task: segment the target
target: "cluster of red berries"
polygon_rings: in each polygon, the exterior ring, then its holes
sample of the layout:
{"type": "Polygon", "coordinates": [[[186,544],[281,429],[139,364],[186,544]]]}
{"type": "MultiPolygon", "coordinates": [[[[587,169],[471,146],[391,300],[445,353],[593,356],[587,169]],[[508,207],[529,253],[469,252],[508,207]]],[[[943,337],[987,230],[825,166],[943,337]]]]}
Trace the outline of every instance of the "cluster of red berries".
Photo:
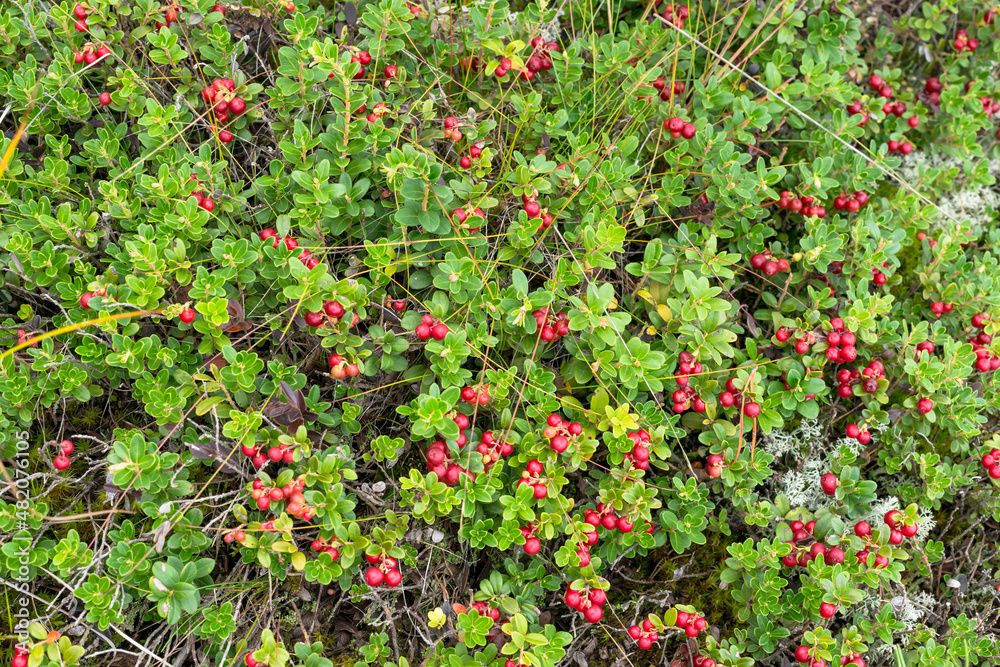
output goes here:
{"type": "Polygon", "coordinates": [[[247,106],[245,100],[236,94],[236,83],[230,78],[224,79],[214,79],[211,85],[202,90],[202,95],[206,103],[209,104],[219,122],[224,123],[229,120],[229,114],[238,115],[243,113],[247,106]]]}
{"type": "MultiPolygon", "coordinates": [[[[99,297],[106,297],[108,294],[107,290],[102,289],[95,292],[85,292],[80,295],[80,307],[90,310],[90,300],[96,296],[99,297]]],[[[117,299],[111,299],[114,301],[117,299]]]]}
{"type": "Polygon", "coordinates": [[[89,10],[82,4],[78,3],[74,6],[73,15],[75,19],[74,27],[77,32],[83,33],[88,31],[87,17],[89,16],[89,10]]]}
{"type": "Polygon", "coordinates": [[[452,211],[452,219],[465,229],[471,233],[478,232],[486,218],[486,214],[478,207],[471,209],[459,207],[452,211]],[[478,224],[466,221],[471,219],[469,218],[481,220],[478,224]]]}
{"type": "Polygon", "coordinates": [[[358,79],[364,78],[366,72],[365,68],[372,60],[371,54],[367,51],[363,50],[351,57],[350,62],[355,63],[359,63],[361,66],[353,78],[358,79]]]}
{"type": "Polygon", "coordinates": [[[707,621],[703,616],[697,613],[692,614],[684,611],[678,611],[675,623],[675,627],[684,629],[686,635],[691,638],[695,638],[699,633],[707,628],[707,621]]]}
{"type": "Polygon", "coordinates": [[[672,393],[671,397],[673,401],[673,410],[678,413],[684,412],[689,409],[699,413],[705,412],[706,408],[706,404],[704,400],[700,398],[694,388],[689,385],[678,388],[672,393]]]}
{"type": "MultiPolygon", "coordinates": [[[[513,62],[508,58],[502,57],[494,70],[493,74],[497,79],[502,79],[506,76],[508,72],[513,66],[513,62]]],[[[551,61],[550,63],[549,62],[551,68],[551,61]]]]}
{"type": "Polygon", "coordinates": [[[635,468],[645,471],[649,466],[649,457],[650,453],[647,445],[651,440],[648,430],[642,429],[637,432],[633,432],[627,433],[627,437],[633,442],[633,449],[624,455],[625,460],[630,461],[635,468]]]}
{"type": "Polygon", "coordinates": [[[27,667],[29,651],[21,646],[15,646],[15,655],[11,662],[11,667],[27,667]]]}
{"type": "Polygon", "coordinates": [[[242,530],[237,529],[228,532],[224,535],[223,540],[227,543],[231,543],[234,541],[241,543],[246,539],[246,533],[242,530]]]}
{"type": "MultiPolygon", "coordinates": [[[[867,430],[867,425],[863,431],[858,424],[852,423],[847,425],[845,432],[847,437],[856,440],[862,444],[867,444],[871,439],[871,433],[867,430]]],[[[850,375],[850,371],[843,369],[840,373],[841,377],[846,372],[850,375]]],[[[848,388],[850,391],[850,386],[848,383],[848,388]]],[[[848,377],[848,382],[851,380],[848,377]]]]}
{"type": "Polygon", "coordinates": [[[461,398],[467,403],[471,405],[481,405],[486,406],[489,402],[491,397],[489,391],[490,388],[488,384],[480,384],[475,386],[465,386],[461,392],[461,398]]]}
{"type": "Polygon", "coordinates": [[[514,449],[513,445],[504,441],[500,441],[496,440],[492,432],[486,431],[481,436],[480,441],[476,447],[476,451],[481,454],[483,458],[484,472],[488,472],[495,463],[499,461],[501,456],[508,456],[513,453],[514,449]]]}
{"type": "Polygon", "coordinates": [[[852,213],[856,212],[866,205],[869,200],[868,194],[863,191],[856,191],[853,193],[845,193],[834,198],[833,205],[836,210],[845,210],[852,213]]]}
{"type": "Polygon", "coordinates": [[[258,469],[262,467],[270,460],[274,462],[285,461],[289,463],[293,462],[292,453],[288,450],[286,459],[286,451],[280,447],[270,447],[266,452],[261,448],[249,445],[241,445],[241,451],[246,457],[251,459],[254,466],[258,469]]]}
{"type": "MultiPolygon", "coordinates": [[[[892,115],[901,118],[907,109],[907,105],[903,102],[886,102],[881,109],[886,116],[892,115]]],[[[915,128],[919,126],[919,117],[915,115],[911,115],[907,120],[908,125],[912,128],[915,128]]]]}
{"type": "MultiPolygon", "coordinates": [[[[426,454],[428,472],[434,472],[439,480],[450,486],[457,485],[464,473],[472,481],[475,475],[451,459],[446,443],[442,438],[431,443],[426,454]]],[[[513,452],[513,447],[505,443],[497,443],[494,438],[492,432],[484,432],[477,449],[483,456],[484,466],[487,470],[499,459],[499,455],[508,455],[513,452]]],[[[452,416],[460,432],[456,442],[460,448],[464,447],[468,440],[464,432],[471,425],[468,416],[455,411],[452,416]]]]}
{"type": "Polygon", "coordinates": [[[533,311],[532,316],[535,318],[539,337],[542,342],[550,342],[557,341],[569,333],[568,316],[566,312],[562,311],[552,314],[552,310],[547,306],[533,311]]]}
{"type": "MultiPolygon", "coordinates": [[[[637,642],[639,649],[644,650],[650,649],[654,643],[658,641],[659,637],[651,620],[647,618],[643,621],[641,626],[637,625],[633,625],[628,628],[629,636],[637,642]]],[[[701,665],[704,667],[704,661],[701,665]]],[[[712,664],[714,667],[714,660],[712,664]]]]}
{"type": "Polygon", "coordinates": [[[461,140],[463,136],[461,131],[458,128],[459,122],[457,118],[453,116],[449,116],[444,119],[443,125],[444,127],[444,136],[456,142],[461,140]]]}
{"type": "MultiPolygon", "coordinates": [[[[992,355],[987,347],[992,341],[992,336],[984,331],[979,332],[967,340],[973,345],[974,351],[977,357],[975,364],[977,370],[984,372],[994,371],[1000,369],[1000,356],[992,355]]],[[[971,317],[971,323],[974,328],[982,330],[990,321],[989,315],[984,313],[977,313],[971,317]]]]}
{"type": "Polygon", "coordinates": [[[469,148],[469,153],[460,157],[459,164],[462,169],[467,169],[471,168],[473,159],[478,159],[482,154],[482,148],[480,145],[474,144],[469,148]]]}
{"type": "Polygon", "coordinates": [[[847,106],[847,111],[852,115],[864,115],[858,125],[862,127],[866,124],[870,116],[869,112],[864,110],[860,101],[858,100],[853,100],[851,104],[847,106]]]}
{"type": "MultiPolygon", "coordinates": [[[[810,348],[816,341],[816,337],[814,333],[810,331],[806,331],[797,336],[794,345],[794,349],[797,354],[805,354],[809,352],[810,348]]],[[[783,326],[776,331],[775,336],[779,343],[784,343],[788,341],[792,334],[792,330],[783,326]]]]}
{"type": "Polygon", "coordinates": [[[408,0],[406,2],[407,7],[411,13],[411,17],[405,20],[405,22],[411,22],[415,17],[423,15],[426,11],[423,6],[416,2],[412,2],[408,0]]]}
{"type": "Polygon", "coordinates": [[[399,586],[402,580],[402,576],[398,569],[398,564],[395,558],[391,557],[386,554],[374,555],[365,553],[365,557],[371,566],[365,571],[365,579],[368,585],[372,587],[378,586],[384,583],[389,587],[393,588],[399,586]]]}
{"type": "Polygon", "coordinates": [[[887,281],[887,277],[880,269],[889,267],[889,263],[884,261],[881,267],[871,267],[873,283],[877,286],[883,286],[887,281]]]}
{"type": "Polygon", "coordinates": [[[421,324],[417,325],[415,332],[420,340],[426,340],[432,337],[436,340],[441,341],[447,336],[449,329],[447,325],[436,319],[430,314],[424,314],[421,320],[421,324]]]}
{"type": "Polygon", "coordinates": [[[110,48],[104,45],[97,47],[89,42],[84,45],[80,51],[73,51],[74,63],[81,64],[90,65],[105,58],[112,53],[110,48]]]}
{"type": "Polygon", "coordinates": [[[751,256],[750,261],[751,265],[755,270],[759,270],[769,277],[776,275],[778,273],[786,273],[790,271],[790,262],[785,258],[775,259],[769,249],[765,249],[764,253],[757,253],[751,256]]]}
{"type": "Polygon", "coordinates": [[[534,535],[538,526],[533,522],[520,528],[520,532],[525,539],[525,543],[523,547],[525,553],[529,555],[534,555],[540,552],[541,548],[541,540],[534,535]]]}
{"type": "Polygon", "coordinates": [[[53,465],[56,470],[63,471],[69,468],[71,463],[69,456],[74,450],[74,445],[72,441],[68,440],[63,440],[58,445],[60,453],[53,459],[53,465]]]}
{"type": "Polygon", "coordinates": [[[694,667],[716,667],[716,662],[710,657],[699,654],[693,658],[693,663],[694,667]]]}
{"type": "Polygon", "coordinates": [[[320,552],[324,552],[330,554],[332,560],[336,561],[339,556],[339,551],[337,547],[340,543],[335,537],[328,542],[318,538],[311,543],[311,549],[320,552]]]}
{"type": "Polygon", "coordinates": [[[960,29],[956,31],[956,36],[953,42],[954,49],[959,52],[966,50],[974,52],[978,49],[979,43],[976,38],[970,38],[967,31],[964,29],[960,29]]]}
{"type": "MultiPolygon", "coordinates": [[[[33,333],[30,334],[24,330],[19,330],[15,333],[17,333],[17,344],[20,345],[27,343],[32,339],[35,334],[33,333]]],[[[36,348],[38,347],[38,341],[36,340],[30,343],[29,347],[36,348]]]]}
{"type": "Polygon", "coordinates": [[[931,77],[925,82],[924,93],[929,103],[935,106],[939,105],[941,100],[940,95],[943,89],[943,85],[938,77],[931,77]]]}
{"type": "Polygon", "coordinates": [[[1000,110],[1000,102],[994,100],[986,96],[978,97],[983,106],[983,110],[989,118],[1000,110]]]}
{"type": "MultiPolygon", "coordinates": [[[[726,390],[720,394],[719,401],[720,405],[725,408],[732,407],[738,401],[742,401],[743,397],[742,392],[736,387],[733,377],[726,380],[726,390]]],[[[743,413],[746,417],[754,419],[760,414],[761,408],[759,404],[753,401],[746,401],[741,404],[743,413]]]]}
{"type": "Polygon", "coordinates": [[[547,479],[545,476],[544,467],[542,463],[536,459],[532,459],[526,464],[526,468],[522,473],[517,485],[520,486],[526,484],[532,486],[533,496],[536,499],[544,499],[548,494],[547,479]]]}
{"type": "Polygon", "coordinates": [[[525,193],[521,195],[523,209],[530,220],[541,218],[541,221],[537,231],[541,231],[546,228],[550,227],[554,221],[554,217],[546,210],[543,210],[537,200],[538,195],[537,191],[533,190],[532,194],[525,193]]]}
{"type": "Polygon", "coordinates": [[[843,563],[845,559],[845,552],[838,546],[828,546],[816,541],[809,545],[800,545],[800,543],[813,539],[813,533],[817,522],[811,521],[804,523],[799,520],[791,522],[790,527],[793,532],[793,539],[788,541],[799,552],[793,551],[782,558],[783,564],[789,568],[802,567],[807,567],[812,560],[822,557],[826,565],[830,566],[843,563]]]}
{"type": "Polygon", "coordinates": [[[574,590],[571,582],[564,595],[564,600],[568,606],[582,612],[586,621],[593,624],[599,622],[603,616],[603,607],[607,598],[605,591],[596,587],[587,587],[580,591],[574,590]]]}
{"type": "MultiPolygon", "coordinates": [[[[427,470],[436,474],[439,480],[450,486],[455,486],[460,480],[463,473],[467,475],[471,481],[474,477],[472,473],[463,468],[451,459],[446,444],[444,440],[436,440],[430,445],[426,454],[427,470]]],[[[459,437],[465,438],[464,434],[459,437]]]]}
{"type": "Polygon", "coordinates": [[[994,449],[982,456],[981,461],[983,467],[987,469],[987,474],[993,479],[1000,479],[1000,449],[994,449]]]}
{"type": "Polygon", "coordinates": [[[695,375],[699,374],[703,371],[703,367],[700,362],[696,362],[693,355],[689,352],[685,351],[681,351],[678,356],[678,373],[675,380],[678,385],[683,387],[688,386],[690,379],[689,375],[695,375]]]}
{"type": "Polygon", "coordinates": [[[366,118],[367,124],[375,123],[391,110],[389,108],[385,103],[379,102],[373,106],[373,110],[366,118]]]}
{"type": "Polygon", "coordinates": [[[718,454],[710,454],[706,459],[706,468],[705,466],[706,473],[711,478],[718,478],[722,473],[722,469],[725,463],[724,457],[718,454]]]}
{"type": "MultiPolygon", "coordinates": [[[[288,236],[282,238],[278,235],[277,231],[272,228],[266,228],[260,232],[260,237],[261,241],[272,240],[272,248],[277,248],[283,243],[288,250],[293,250],[297,249],[299,245],[298,241],[294,237],[288,236]]],[[[319,265],[320,260],[314,256],[309,250],[303,249],[299,256],[299,260],[306,268],[310,270],[319,265]]],[[[331,317],[340,317],[340,315],[335,316],[331,314],[331,317]]]]}
{"type": "MultiPolygon", "coordinates": [[[[899,510],[890,510],[884,517],[884,521],[890,529],[889,543],[895,546],[901,544],[904,537],[913,537],[917,532],[918,528],[916,524],[898,523],[904,517],[899,510]]],[[[859,564],[866,564],[869,553],[868,548],[875,545],[870,540],[872,530],[870,524],[864,521],[860,521],[855,524],[854,531],[855,535],[866,541],[866,547],[856,553],[856,559],[859,564]]],[[[880,554],[875,554],[874,566],[881,568],[888,566],[889,558],[880,554]]]]}
{"type": "Polygon", "coordinates": [[[883,79],[879,74],[871,74],[868,79],[868,84],[871,89],[883,98],[891,98],[893,93],[892,88],[883,79]]]}
{"type": "MultiPolygon", "coordinates": [[[[481,601],[477,601],[472,604],[472,609],[476,610],[482,617],[491,619],[494,622],[487,634],[487,641],[493,642],[497,639],[500,629],[509,619],[502,617],[500,609],[481,601]]],[[[505,663],[515,663],[511,660],[507,660],[505,663]]],[[[516,663],[511,667],[517,667],[516,663]]]]}
{"type": "Polygon", "coordinates": [[[944,314],[950,313],[952,311],[954,304],[939,302],[931,302],[929,307],[933,315],[939,318],[944,314]]]}
{"type": "Polygon", "coordinates": [[[402,299],[396,299],[392,298],[387,295],[385,301],[386,307],[390,307],[399,313],[401,313],[405,310],[406,306],[406,301],[402,299]]]}
{"type": "Polygon", "coordinates": [[[353,363],[347,363],[346,359],[340,354],[335,353],[330,356],[328,361],[331,367],[330,375],[336,379],[342,379],[346,377],[354,377],[358,375],[360,370],[357,364],[353,363]]]}
{"type": "MultiPolygon", "coordinates": [[[[252,484],[251,497],[255,499],[257,508],[262,511],[269,509],[271,502],[285,501],[287,503],[286,510],[289,514],[307,521],[311,520],[315,512],[315,507],[307,505],[303,492],[305,485],[305,477],[303,475],[282,487],[266,487],[261,480],[255,479],[252,484]]],[[[288,451],[279,450],[279,460],[281,460],[280,456],[288,451]]],[[[272,446],[271,450],[279,449],[272,446]]],[[[274,459],[269,450],[269,456],[274,459]]]]}
{"type": "MultiPolygon", "coordinates": [[[[304,318],[308,325],[314,327],[320,327],[338,323],[345,313],[344,307],[337,300],[325,300],[322,307],[321,311],[306,311],[304,318]]],[[[331,366],[337,365],[331,355],[331,366]]]]}
{"type": "Polygon", "coordinates": [[[658,91],[661,101],[669,101],[672,96],[676,96],[682,94],[686,89],[686,85],[684,82],[675,80],[669,87],[668,83],[664,77],[657,77],[651,85],[658,91]]]}
{"type": "Polygon", "coordinates": [[[777,202],[778,209],[789,210],[795,213],[801,212],[804,217],[816,217],[821,219],[825,218],[826,212],[825,207],[817,204],[815,198],[809,195],[797,197],[792,193],[788,191],[782,191],[777,202]]]}
{"type": "MultiPolygon", "coordinates": [[[[842,369],[837,373],[838,387],[838,395],[842,398],[847,399],[854,395],[852,386],[854,382],[860,381],[863,391],[868,394],[875,394],[878,390],[878,378],[884,378],[884,366],[881,361],[872,360],[864,370],[853,369],[842,369]]],[[[854,431],[848,425],[848,436],[857,439],[864,445],[870,440],[870,433],[858,431],[858,436],[849,435],[854,431]]]]}
{"type": "Polygon", "coordinates": [[[907,155],[913,152],[914,148],[913,144],[907,141],[901,142],[894,140],[889,140],[887,143],[887,148],[890,153],[899,152],[905,155],[907,155]]]}
{"type": "Polygon", "coordinates": [[[992,449],[989,453],[985,454],[981,457],[981,464],[986,470],[990,478],[995,479],[1000,479],[1000,449],[992,449]]]}
{"type": "MultiPolygon", "coordinates": [[[[530,44],[533,49],[532,53],[525,62],[525,67],[521,71],[520,75],[522,80],[527,81],[531,81],[539,71],[547,71],[552,69],[553,65],[549,52],[557,52],[560,50],[559,45],[555,42],[546,42],[542,36],[536,36],[530,40],[530,44]]],[[[496,75],[502,78],[501,74],[496,75]]],[[[504,71],[505,74],[509,66],[504,71]]],[[[500,65],[503,66],[503,60],[500,65]]]]}
{"type": "MultiPolygon", "coordinates": [[[[856,360],[858,353],[855,347],[856,337],[852,332],[847,331],[842,319],[833,317],[830,321],[831,331],[827,334],[826,339],[827,348],[825,354],[830,361],[836,363],[850,363],[856,360]]],[[[799,346],[796,345],[796,352],[799,346]]]]}
{"type": "Polygon", "coordinates": [[[663,121],[663,128],[669,131],[674,139],[680,138],[689,139],[693,138],[696,134],[697,130],[695,125],[685,121],[681,117],[673,116],[663,121]]]}
{"type": "MultiPolygon", "coordinates": [[[[619,516],[612,505],[603,503],[598,503],[596,510],[586,509],[584,515],[584,521],[589,524],[595,527],[602,527],[608,531],[615,530],[624,533],[628,533],[632,531],[634,527],[634,522],[628,517],[623,515],[619,516]]],[[[585,547],[593,546],[597,539],[589,536],[596,535],[596,531],[587,534],[587,543],[585,547]]]]}
{"type": "MultiPolygon", "coordinates": [[[[178,22],[179,12],[185,8],[179,5],[175,0],[166,9],[163,22],[156,21],[155,24],[157,30],[158,30],[164,27],[169,28],[172,23],[178,22]]],[[[214,8],[213,6],[213,11],[218,11],[214,8]]]]}
{"type": "MultiPolygon", "coordinates": [[[[826,667],[827,663],[824,659],[818,657],[818,648],[813,648],[807,645],[800,645],[795,652],[795,657],[798,662],[809,665],[809,667],[826,667]]],[[[850,665],[856,667],[865,667],[866,663],[861,654],[851,653],[850,657],[846,656],[841,657],[841,666],[850,665]]]]}
{"type": "MultiPolygon", "coordinates": [[[[683,28],[684,22],[689,16],[690,10],[688,5],[676,5],[668,3],[660,10],[659,14],[666,22],[670,23],[679,28],[683,28]]],[[[654,7],[659,4],[661,0],[653,0],[652,4],[654,7]]]]}
{"type": "Polygon", "coordinates": [[[581,424],[577,422],[570,422],[564,419],[558,414],[553,413],[547,417],[546,426],[543,432],[543,436],[549,441],[550,448],[557,453],[561,453],[567,450],[571,442],[575,442],[577,436],[581,435],[583,430],[581,424]]]}
{"type": "Polygon", "coordinates": [[[197,189],[191,195],[196,199],[198,206],[209,212],[213,211],[215,204],[214,200],[203,192],[201,187],[205,183],[201,180],[196,178],[195,174],[190,174],[189,180],[196,180],[198,185],[197,189]]]}

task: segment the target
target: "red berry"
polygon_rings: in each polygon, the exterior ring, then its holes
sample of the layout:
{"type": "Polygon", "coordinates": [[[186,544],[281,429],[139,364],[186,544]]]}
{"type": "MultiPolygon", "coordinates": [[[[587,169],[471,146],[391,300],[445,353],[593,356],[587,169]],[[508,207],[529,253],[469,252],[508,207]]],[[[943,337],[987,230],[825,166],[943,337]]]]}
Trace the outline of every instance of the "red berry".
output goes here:
{"type": "Polygon", "coordinates": [[[825,494],[830,496],[835,495],[838,484],[838,478],[832,473],[827,473],[822,476],[821,481],[821,485],[825,494]]]}
{"type": "Polygon", "coordinates": [[[184,323],[189,324],[193,322],[196,318],[196,314],[194,310],[190,308],[187,308],[179,314],[179,319],[184,323]]]}
{"type": "Polygon", "coordinates": [[[820,606],[820,615],[824,618],[831,618],[835,615],[837,608],[834,604],[828,603],[822,603],[820,606]]]}
{"type": "Polygon", "coordinates": [[[369,586],[374,587],[382,584],[385,579],[384,573],[377,567],[369,567],[365,574],[365,579],[369,586]]]}

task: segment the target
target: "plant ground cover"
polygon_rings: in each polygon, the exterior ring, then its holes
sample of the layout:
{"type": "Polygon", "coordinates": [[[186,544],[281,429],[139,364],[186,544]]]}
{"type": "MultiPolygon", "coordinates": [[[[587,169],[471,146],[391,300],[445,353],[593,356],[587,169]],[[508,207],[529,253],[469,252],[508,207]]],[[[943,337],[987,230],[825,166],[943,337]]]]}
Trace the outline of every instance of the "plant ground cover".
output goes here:
{"type": "Polygon", "coordinates": [[[537,667],[572,665],[967,667],[1000,663],[1000,401],[993,378],[1000,365],[999,93],[996,9],[986,2],[653,1],[279,1],[0,2],[0,500],[0,570],[11,667],[181,665],[537,667]]]}

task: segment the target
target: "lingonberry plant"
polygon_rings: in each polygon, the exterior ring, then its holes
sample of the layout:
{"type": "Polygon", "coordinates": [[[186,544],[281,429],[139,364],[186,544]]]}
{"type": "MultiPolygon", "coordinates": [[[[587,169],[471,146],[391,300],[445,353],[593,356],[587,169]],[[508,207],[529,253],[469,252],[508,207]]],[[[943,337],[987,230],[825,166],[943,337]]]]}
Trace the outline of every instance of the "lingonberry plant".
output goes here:
{"type": "Polygon", "coordinates": [[[546,667],[575,663],[712,667],[873,665],[962,667],[1000,663],[996,610],[1000,599],[1000,393],[1000,265],[996,262],[1000,205],[1000,41],[993,2],[729,2],[482,0],[466,3],[416,0],[84,3],[7,3],[0,14],[0,332],[0,578],[8,603],[12,667],[135,662],[150,665],[546,667]]]}

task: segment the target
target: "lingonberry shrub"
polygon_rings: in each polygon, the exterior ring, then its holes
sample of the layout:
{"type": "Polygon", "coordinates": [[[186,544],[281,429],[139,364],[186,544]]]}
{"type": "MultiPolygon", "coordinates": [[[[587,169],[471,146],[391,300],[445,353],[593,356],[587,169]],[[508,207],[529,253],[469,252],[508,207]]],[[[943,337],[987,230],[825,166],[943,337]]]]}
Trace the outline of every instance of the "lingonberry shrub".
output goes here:
{"type": "Polygon", "coordinates": [[[962,666],[995,663],[1000,460],[995,372],[1000,369],[1000,271],[996,262],[1000,97],[996,6],[969,0],[889,5],[831,3],[509,2],[171,2],[96,2],[8,4],[0,15],[0,332],[0,570],[18,637],[11,667],[110,663],[122,659],[277,667],[339,664],[549,667],[570,662],[748,667],[753,664],[962,666]]]}

